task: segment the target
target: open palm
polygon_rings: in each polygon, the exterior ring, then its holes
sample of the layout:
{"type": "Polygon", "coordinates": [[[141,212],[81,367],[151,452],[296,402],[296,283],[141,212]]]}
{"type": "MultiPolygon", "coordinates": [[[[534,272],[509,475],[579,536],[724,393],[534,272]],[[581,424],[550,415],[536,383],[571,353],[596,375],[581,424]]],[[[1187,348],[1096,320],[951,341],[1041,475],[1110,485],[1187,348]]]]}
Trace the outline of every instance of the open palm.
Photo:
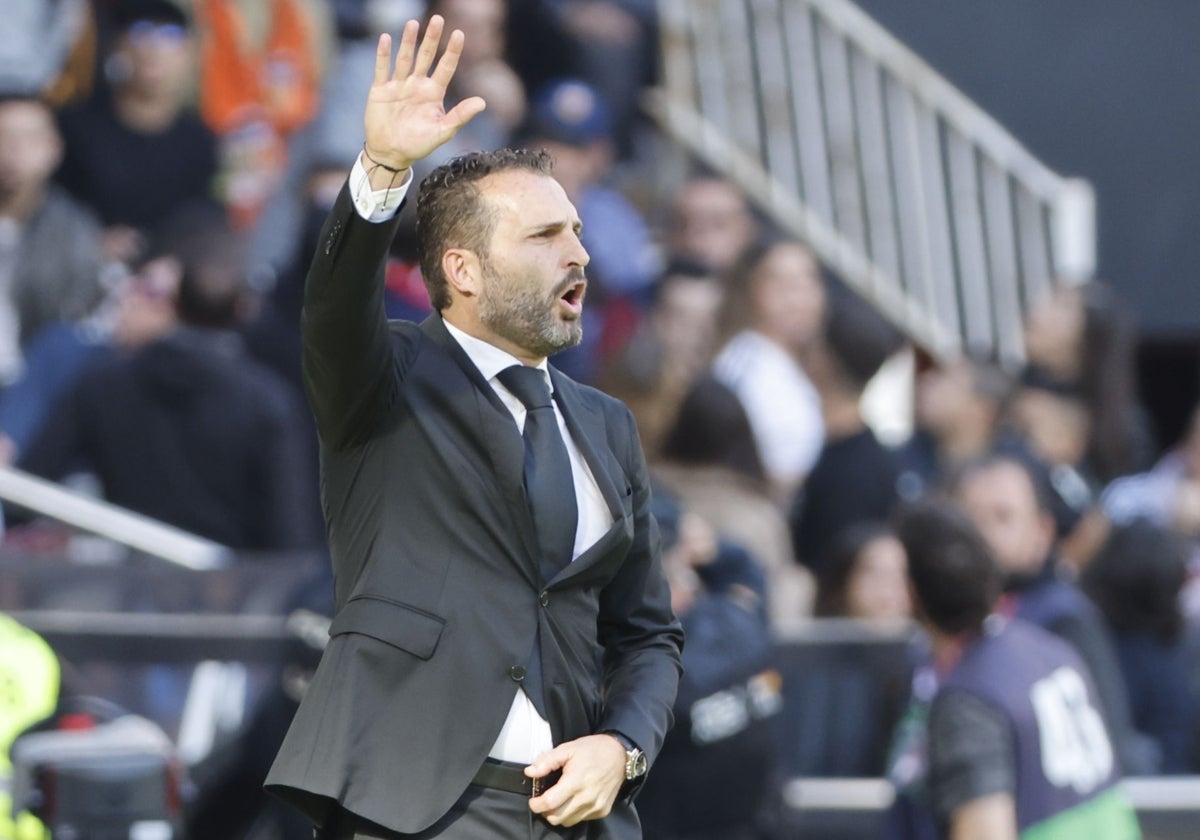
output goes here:
{"type": "Polygon", "coordinates": [[[469,97],[447,112],[443,106],[447,88],[457,68],[465,39],[460,29],[452,32],[441,57],[434,63],[443,33],[444,21],[440,15],[433,15],[418,48],[419,23],[411,19],[405,26],[396,58],[395,71],[391,74],[391,37],[387,34],[381,35],[377,49],[374,80],[369,92],[364,121],[367,154],[375,161],[395,169],[406,169],[452,138],[459,129],[486,107],[482,97],[469,97]]]}

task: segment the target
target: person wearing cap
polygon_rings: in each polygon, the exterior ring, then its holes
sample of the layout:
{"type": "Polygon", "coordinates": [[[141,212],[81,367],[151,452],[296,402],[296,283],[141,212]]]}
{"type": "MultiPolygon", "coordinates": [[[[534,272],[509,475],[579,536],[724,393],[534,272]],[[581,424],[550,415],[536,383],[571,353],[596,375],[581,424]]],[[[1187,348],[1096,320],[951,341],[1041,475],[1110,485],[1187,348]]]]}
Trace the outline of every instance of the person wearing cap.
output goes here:
{"type": "Polygon", "coordinates": [[[322,840],[381,838],[636,840],[642,835],[632,802],[669,729],[680,673],[682,631],[671,610],[645,462],[631,414],[622,404],[548,366],[547,357],[579,342],[589,254],[580,241],[581,221],[544,153],[511,150],[471,153],[434,170],[421,184],[417,199],[418,260],[436,312],[420,324],[386,320],[382,268],[416,161],[429,155],[486,106],[479,96],[442,106],[465,40],[456,29],[437,62],[445,21],[434,14],[418,47],[419,22],[406,24],[392,71],[391,38],[383,34],[364,118],[366,143],[322,231],[306,286],[303,321],[305,384],[320,436],[323,496],[334,573],[335,607],[329,642],[267,779],[267,787],[308,814],[322,840]]]}

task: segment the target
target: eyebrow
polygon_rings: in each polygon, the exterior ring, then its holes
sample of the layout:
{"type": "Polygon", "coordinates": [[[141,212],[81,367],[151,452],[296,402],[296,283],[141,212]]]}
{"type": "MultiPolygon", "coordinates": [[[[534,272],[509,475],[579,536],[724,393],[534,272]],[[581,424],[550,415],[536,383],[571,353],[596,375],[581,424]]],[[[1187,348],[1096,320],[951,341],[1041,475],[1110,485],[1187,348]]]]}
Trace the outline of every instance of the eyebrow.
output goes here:
{"type": "MultiPolygon", "coordinates": [[[[530,228],[530,236],[535,237],[547,234],[557,233],[567,227],[568,223],[565,221],[558,221],[540,225],[530,228]]],[[[574,220],[570,225],[572,230],[578,235],[582,231],[583,227],[581,220],[574,220]]]]}

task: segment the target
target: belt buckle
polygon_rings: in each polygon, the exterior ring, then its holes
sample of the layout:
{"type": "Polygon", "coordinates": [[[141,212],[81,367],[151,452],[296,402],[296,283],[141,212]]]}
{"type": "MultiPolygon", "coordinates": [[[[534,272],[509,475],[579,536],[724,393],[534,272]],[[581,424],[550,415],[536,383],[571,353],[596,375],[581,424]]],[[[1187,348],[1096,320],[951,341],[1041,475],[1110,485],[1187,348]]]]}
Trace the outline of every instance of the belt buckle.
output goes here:
{"type": "Polygon", "coordinates": [[[561,771],[555,771],[542,777],[536,777],[531,780],[531,797],[537,797],[541,795],[555,784],[561,777],[561,771]]]}

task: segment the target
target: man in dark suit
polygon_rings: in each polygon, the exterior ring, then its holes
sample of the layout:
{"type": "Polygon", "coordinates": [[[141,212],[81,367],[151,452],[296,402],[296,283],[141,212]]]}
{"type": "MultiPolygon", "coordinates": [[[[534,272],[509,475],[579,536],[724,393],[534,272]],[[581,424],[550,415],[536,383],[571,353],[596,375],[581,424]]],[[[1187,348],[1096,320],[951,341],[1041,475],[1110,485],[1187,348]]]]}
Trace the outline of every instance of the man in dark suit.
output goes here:
{"type": "Polygon", "coordinates": [[[323,496],[335,574],[335,615],[326,652],[266,782],[311,816],[321,838],[638,838],[641,832],[630,800],[665,737],[679,676],[682,632],[670,609],[645,465],[632,417],[623,405],[548,368],[545,357],[578,342],[588,256],[579,241],[579,217],[553,176],[545,153],[505,151],[467,155],[435,171],[421,185],[417,206],[421,267],[436,313],[420,325],[385,320],[382,268],[414,162],[436,149],[485,106],[476,96],[444,112],[442,101],[462,50],[463,35],[456,30],[435,65],[444,22],[435,14],[418,48],[418,23],[408,22],[390,74],[391,40],[383,35],[365,117],[366,145],[324,228],[307,282],[303,317],[305,380],[321,438],[323,496]]]}

